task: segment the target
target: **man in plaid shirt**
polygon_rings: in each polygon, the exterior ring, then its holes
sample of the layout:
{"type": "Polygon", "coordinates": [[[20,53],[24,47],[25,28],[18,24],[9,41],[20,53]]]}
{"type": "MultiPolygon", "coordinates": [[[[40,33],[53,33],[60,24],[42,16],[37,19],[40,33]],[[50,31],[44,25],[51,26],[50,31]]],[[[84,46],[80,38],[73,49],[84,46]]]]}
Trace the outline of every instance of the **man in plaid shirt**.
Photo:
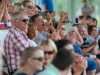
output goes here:
{"type": "Polygon", "coordinates": [[[15,12],[12,17],[12,22],[13,26],[12,27],[9,31],[4,41],[4,49],[6,56],[7,62],[11,72],[19,68],[19,64],[22,56],[22,54],[25,48],[29,47],[30,45],[28,39],[28,38],[24,32],[27,31],[28,27],[28,23],[29,19],[25,12],[21,11],[19,12],[15,12]]]}

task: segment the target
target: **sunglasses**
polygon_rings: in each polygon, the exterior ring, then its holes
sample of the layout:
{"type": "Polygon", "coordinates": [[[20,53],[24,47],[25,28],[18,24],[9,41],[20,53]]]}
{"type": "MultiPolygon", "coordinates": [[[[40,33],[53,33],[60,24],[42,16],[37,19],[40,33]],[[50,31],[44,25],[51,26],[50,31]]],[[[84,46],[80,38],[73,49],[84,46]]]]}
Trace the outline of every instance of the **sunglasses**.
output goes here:
{"type": "Polygon", "coordinates": [[[34,7],[30,5],[26,8],[32,9],[34,7]]]}
{"type": "Polygon", "coordinates": [[[29,19],[21,19],[23,20],[19,19],[15,19],[17,20],[21,20],[23,22],[29,22],[29,19]]]}
{"type": "Polygon", "coordinates": [[[65,28],[62,28],[60,29],[65,31],[65,28]]]}
{"type": "Polygon", "coordinates": [[[40,58],[32,58],[39,61],[43,61],[45,59],[42,57],[38,57],[40,58]]]}
{"type": "Polygon", "coordinates": [[[71,50],[71,52],[75,50],[73,49],[69,49],[70,52],[71,50]]]}
{"type": "Polygon", "coordinates": [[[53,51],[44,51],[45,56],[46,54],[51,55],[55,52],[53,51]]]}

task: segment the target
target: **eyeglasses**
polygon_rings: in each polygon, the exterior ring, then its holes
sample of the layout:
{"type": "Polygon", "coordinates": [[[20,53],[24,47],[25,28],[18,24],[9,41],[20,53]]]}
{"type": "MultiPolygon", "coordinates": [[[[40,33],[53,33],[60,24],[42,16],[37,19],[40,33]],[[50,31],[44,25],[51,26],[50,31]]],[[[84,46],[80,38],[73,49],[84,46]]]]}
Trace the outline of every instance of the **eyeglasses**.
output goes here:
{"type": "Polygon", "coordinates": [[[51,55],[55,52],[53,51],[44,51],[45,56],[46,54],[51,55]]]}
{"type": "Polygon", "coordinates": [[[70,52],[71,50],[71,52],[75,50],[73,49],[69,49],[70,52]]]}
{"type": "Polygon", "coordinates": [[[62,28],[60,29],[65,31],[65,28],[62,28]]]}
{"type": "Polygon", "coordinates": [[[99,31],[95,29],[94,29],[91,31],[99,31]]]}
{"type": "Polygon", "coordinates": [[[23,22],[29,22],[29,19],[21,19],[23,20],[19,19],[15,19],[17,20],[21,20],[23,22]]]}
{"type": "Polygon", "coordinates": [[[32,9],[34,7],[30,5],[26,8],[32,9]]]}
{"type": "Polygon", "coordinates": [[[38,57],[40,58],[32,58],[39,61],[43,61],[45,59],[42,57],[38,57]]]}

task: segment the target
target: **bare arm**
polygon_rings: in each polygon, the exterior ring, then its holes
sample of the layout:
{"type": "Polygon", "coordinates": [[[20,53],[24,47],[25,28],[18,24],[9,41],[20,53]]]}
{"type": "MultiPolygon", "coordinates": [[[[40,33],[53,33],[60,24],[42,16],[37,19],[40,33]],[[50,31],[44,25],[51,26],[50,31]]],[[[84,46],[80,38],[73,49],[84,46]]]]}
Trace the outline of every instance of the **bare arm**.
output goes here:
{"type": "Polygon", "coordinates": [[[46,10],[46,5],[44,4],[43,3],[42,7],[45,12],[46,10]]]}
{"type": "Polygon", "coordinates": [[[84,42],[82,38],[78,32],[77,36],[78,36],[77,42],[80,47],[84,42]]]}
{"type": "Polygon", "coordinates": [[[94,12],[92,11],[88,12],[82,12],[82,15],[86,16],[88,15],[92,16],[90,15],[94,12]]]}
{"type": "Polygon", "coordinates": [[[80,46],[84,43],[83,39],[79,33],[79,32],[76,27],[75,30],[77,34],[77,37],[76,35],[78,45],[80,46]]]}
{"type": "Polygon", "coordinates": [[[93,50],[93,49],[95,45],[94,43],[89,46],[90,47],[84,48],[82,49],[82,53],[85,54],[93,50]]]}
{"type": "Polygon", "coordinates": [[[8,22],[8,11],[7,7],[5,7],[4,14],[4,22],[8,22]]]}
{"type": "Polygon", "coordinates": [[[3,15],[6,5],[3,6],[3,4],[1,5],[0,16],[0,23],[2,21],[3,15]]]}
{"type": "Polygon", "coordinates": [[[91,6],[91,11],[89,12],[82,12],[82,15],[87,16],[88,15],[92,16],[91,15],[94,11],[94,6],[91,6]]]}

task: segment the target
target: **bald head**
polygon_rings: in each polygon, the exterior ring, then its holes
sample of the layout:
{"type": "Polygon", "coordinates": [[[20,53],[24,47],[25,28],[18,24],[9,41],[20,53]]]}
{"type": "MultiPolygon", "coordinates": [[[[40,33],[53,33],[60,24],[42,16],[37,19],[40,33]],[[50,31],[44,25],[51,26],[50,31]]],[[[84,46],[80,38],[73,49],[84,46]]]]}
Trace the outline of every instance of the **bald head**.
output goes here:
{"type": "Polygon", "coordinates": [[[82,37],[82,38],[87,37],[88,34],[87,31],[86,27],[83,25],[78,25],[77,27],[79,32],[82,37]]]}

